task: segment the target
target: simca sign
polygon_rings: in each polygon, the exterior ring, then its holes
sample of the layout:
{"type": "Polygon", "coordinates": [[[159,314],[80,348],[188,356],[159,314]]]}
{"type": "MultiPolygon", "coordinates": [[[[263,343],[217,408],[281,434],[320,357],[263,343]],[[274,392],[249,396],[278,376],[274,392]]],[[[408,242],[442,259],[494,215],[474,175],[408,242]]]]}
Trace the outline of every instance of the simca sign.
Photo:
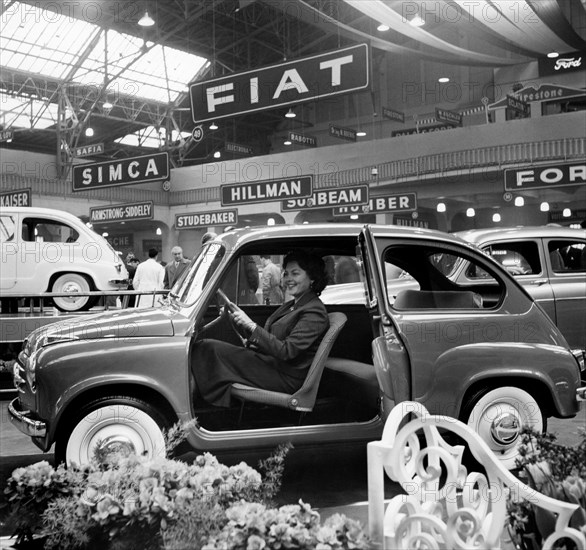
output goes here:
{"type": "Polygon", "coordinates": [[[119,221],[136,220],[153,219],[154,215],[154,207],[152,201],[114,205],[106,207],[100,207],[90,208],[90,222],[94,224],[99,223],[115,222],[119,221]]]}
{"type": "Polygon", "coordinates": [[[152,182],[169,179],[169,162],[168,153],[165,152],[113,161],[77,165],[73,167],[73,191],[84,191],[90,189],[152,182]]]}
{"type": "Polygon", "coordinates": [[[237,223],[238,218],[238,214],[237,210],[223,210],[219,211],[201,212],[196,213],[176,214],[175,217],[175,228],[179,230],[205,227],[223,225],[232,225],[237,223]]]}
{"type": "Polygon", "coordinates": [[[282,202],[281,211],[300,210],[320,208],[332,208],[342,206],[368,204],[368,186],[365,185],[351,187],[319,190],[314,192],[310,198],[292,199],[282,202]]]}
{"type": "Polygon", "coordinates": [[[221,200],[222,206],[276,201],[291,198],[307,197],[311,196],[313,188],[313,176],[309,175],[283,180],[271,180],[249,183],[242,183],[225,185],[221,186],[221,200]]]}
{"type": "Polygon", "coordinates": [[[524,189],[533,189],[547,187],[555,187],[573,185],[582,185],[586,184],[586,163],[582,162],[555,165],[551,165],[519,169],[509,169],[505,170],[505,190],[510,191],[516,191],[524,189]]]}
{"type": "Polygon", "coordinates": [[[284,106],[364,89],[369,87],[369,62],[368,47],[365,43],[358,45],[249,71],[242,72],[191,84],[190,89],[191,111],[194,123],[200,123],[252,112],[278,108],[284,106]]]}
{"type": "Polygon", "coordinates": [[[417,204],[416,193],[406,193],[393,195],[370,197],[369,201],[367,206],[341,206],[333,209],[333,216],[348,216],[354,214],[368,213],[372,214],[381,213],[388,213],[408,211],[412,211],[417,209],[417,204]]]}
{"type": "Polygon", "coordinates": [[[0,193],[0,206],[5,207],[27,207],[31,206],[31,189],[20,189],[22,190],[9,191],[0,193]]]}
{"type": "Polygon", "coordinates": [[[82,157],[105,153],[104,152],[104,143],[96,143],[98,144],[87,145],[79,147],[75,147],[73,150],[74,157],[82,157]]]}

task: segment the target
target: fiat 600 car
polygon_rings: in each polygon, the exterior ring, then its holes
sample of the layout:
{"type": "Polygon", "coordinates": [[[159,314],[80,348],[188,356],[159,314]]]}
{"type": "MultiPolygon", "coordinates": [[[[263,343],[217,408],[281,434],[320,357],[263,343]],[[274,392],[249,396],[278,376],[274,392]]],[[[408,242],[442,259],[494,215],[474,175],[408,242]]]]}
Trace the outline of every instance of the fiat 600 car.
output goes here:
{"type": "Polygon", "coordinates": [[[294,446],[361,443],[379,438],[386,416],[393,405],[410,399],[420,402],[433,414],[445,414],[462,419],[475,429],[508,468],[514,466],[521,431],[526,425],[543,431],[548,417],[568,418],[577,414],[585,395],[583,350],[571,350],[564,336],[544,311],[503,266],[466,241],[441,232],[391,226],[364,226],[347,224],[255,227],[227,232],[210,241],[194,261],[187,275],[174,286],[164,306],[146,310],[124,310],[88,316],[38,329],[26,339],[13,373],[18,395],[9,405],[11,420],[45,452],[54,445],[57,461],[88,462],[99,449],[101,457],[111,451],[153,455],[164,451],[163,429],[177,422],[198,421],[189,425],[187,441],[194,450],[214,452],[268,448],[289,440],[294,446]],[[248,279],[240,276],[240,264],[269,254],[277,264],[294,249],[305,249],[321,256],[329,268],[331,288],[360,283],[364,293],[361,303],[345,303],[339,292],[335,304],[329,303],[327,289],[322,295],[332,321],[302,388],[292,396],[248,387],[235,392],[231,408],[209,407],[199,396],[192,373],[192,351],[202,337],[241,343],[223,312],[217,291],[221,289],[259,325],[279,306],[243,291],[248,279]],[[453,269],[464,262],[483,277],[453,279],[453,269]],[[391,295],[386,291],[390,279],[409,283],[391,295]]]}

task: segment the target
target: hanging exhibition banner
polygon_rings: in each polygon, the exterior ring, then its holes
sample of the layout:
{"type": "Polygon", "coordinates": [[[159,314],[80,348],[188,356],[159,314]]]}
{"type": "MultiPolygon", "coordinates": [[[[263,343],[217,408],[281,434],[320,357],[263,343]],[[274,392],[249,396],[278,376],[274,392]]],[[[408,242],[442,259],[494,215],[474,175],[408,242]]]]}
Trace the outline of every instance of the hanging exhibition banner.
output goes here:
{"type": "Polygon", "coordinates": [[[370,197],[367,205],[358,206],[354,205],[346,206],[340,206],[333,209],[333,216],[348,216],[354,214],[362,214],[367,213],[374,214],[412,211],[417,209],[417,197],[416,193],[399,194],[370,197]]]}
{"type": "Polygon", "coordinates": [[[154,219],[154,205],[153,201],[140,202],[114,205],[105,207],[94,207],[90,208],[90,212],[89,221],[93,224],[134,220],[154,219]]]}
{"type": "Polygon", "coordinates": [[[104,152],[104,143],[97,143],[95,144],[82,146],[73,148],[73,156],[78,157],[82,157],[105,153],[104,152]]]}
{"type": "Polygon", "coordinates": [[[175,215],[175,229],[181,230],[221,225],[233,225],[237,223],[238,219],[238,210],[220,210],[222,211],[198,212],[194,213],[178,214],[175,215]]]}
{"type": "Polygon", "coordinates": [[[5,207],[27,207],[32,205],[31,196],[31,188],[11,191],[0,192],[0,206],[5,207]]]}
{"type": "Polygon", "coordinates": [[[226,152],[245,155],[252,155],[254,152],[253,148],[250,146],[240,144],[231,142],[226,142],[224,148],[226,152]]]}
{"type": "Polygon", "coordinates": [[[305,146],[313,147],[317,147],[317,140],[315,136],[305,134],[301,134],[291,131],[288,135],[289,140],[294,143],[305,146]]]}
{"type": "Polygon", "coordinates": [[[308,175],[282,180],[270,180],[245,183],[230,184],[220,186],[221,194],[221,202],[222,206],[241,204],[249,204],[263,202],[271,202],[291,198],[310,197],[313,190],[313,175],[308,175]]]}
{"type": "Polygon", "coordinates": [[[302,102],[361,90],[369,87],[369,55],[367,43],[252,70],[194,83],[190,87],[191,112],[194,123],[201,123],[253,112],[277,108],[302,102]]]}
{"type": "Polygon", "coordinates": [[[392,109],[386,107],[382,107],[382,116],[385,118],[403,123],[405,122],[405,114],[402,112],[392,109]]]}
{"type": "Polygon", "coordinates": [[[314,192],[312,196],[308,198],[290,199],[282,202],[281,211],[301,210],[321,208],[331,208],[340,206],[368,204],[368,185],[361,185],[351,187],[322,189],[314,192]]]}
{"type": "Polygon", "coordinates": [[[330,124],[329,129],[329,136],[335,137],[349,141],[357,141],[356,131],[351,128],[341,127],[330,124]]]}
{"type": "Polygon", "coordinates": [[[510,191],[514,191],[547,187],[556,187],[572,185],[586,185],[586,162],[573,162],[575,163],[558,164],[512,169],[506,169],[504,173],[505,181],[505,190],[510,191]]]}
{"type": "Polygon", "coordinates": [[[152,182],[169,179],[169,158],[167,152],[154,154],[111,161],[83,164],[73,166],[73,191],[84,191],[90,189],[152,182]]]}
{"type": "Polygon", "coordinates": [[[439,108],[435,107],[435,119],[439,122],[443,122],[449,124],[453,126],[462,126],[462,115],[454,111],[439,108]]]}

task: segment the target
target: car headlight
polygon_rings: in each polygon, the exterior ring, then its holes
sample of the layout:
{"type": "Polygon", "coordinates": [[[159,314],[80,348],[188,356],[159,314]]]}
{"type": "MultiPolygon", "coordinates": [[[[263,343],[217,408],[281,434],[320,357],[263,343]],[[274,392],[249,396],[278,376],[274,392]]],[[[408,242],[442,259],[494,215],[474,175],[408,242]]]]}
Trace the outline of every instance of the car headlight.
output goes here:
{"type": "Polygon", "coordinates": [[[578,363],[580,370],[582,380],[586,380],[586,350],[580,349],[573,349],[571,351],[575,358],[578,363]]]}

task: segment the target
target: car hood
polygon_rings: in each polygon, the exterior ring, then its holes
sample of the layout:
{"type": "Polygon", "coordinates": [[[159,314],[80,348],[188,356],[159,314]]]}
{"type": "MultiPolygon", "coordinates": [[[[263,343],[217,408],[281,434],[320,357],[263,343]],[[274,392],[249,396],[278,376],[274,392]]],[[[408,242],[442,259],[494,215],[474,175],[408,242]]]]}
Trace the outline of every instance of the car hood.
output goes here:
{"type": "Polygon", "coordinates": [[[167,308],[157,308],[157,309],[117,311],[107,312],[72,318],[43,327],[31,333],[25,342],[25,346],[31,351],[45,346],[70,341],[112,338],[170,337],[176,333],[176,329],[183,332],[188,322],[186,318],[167,308]]]}

